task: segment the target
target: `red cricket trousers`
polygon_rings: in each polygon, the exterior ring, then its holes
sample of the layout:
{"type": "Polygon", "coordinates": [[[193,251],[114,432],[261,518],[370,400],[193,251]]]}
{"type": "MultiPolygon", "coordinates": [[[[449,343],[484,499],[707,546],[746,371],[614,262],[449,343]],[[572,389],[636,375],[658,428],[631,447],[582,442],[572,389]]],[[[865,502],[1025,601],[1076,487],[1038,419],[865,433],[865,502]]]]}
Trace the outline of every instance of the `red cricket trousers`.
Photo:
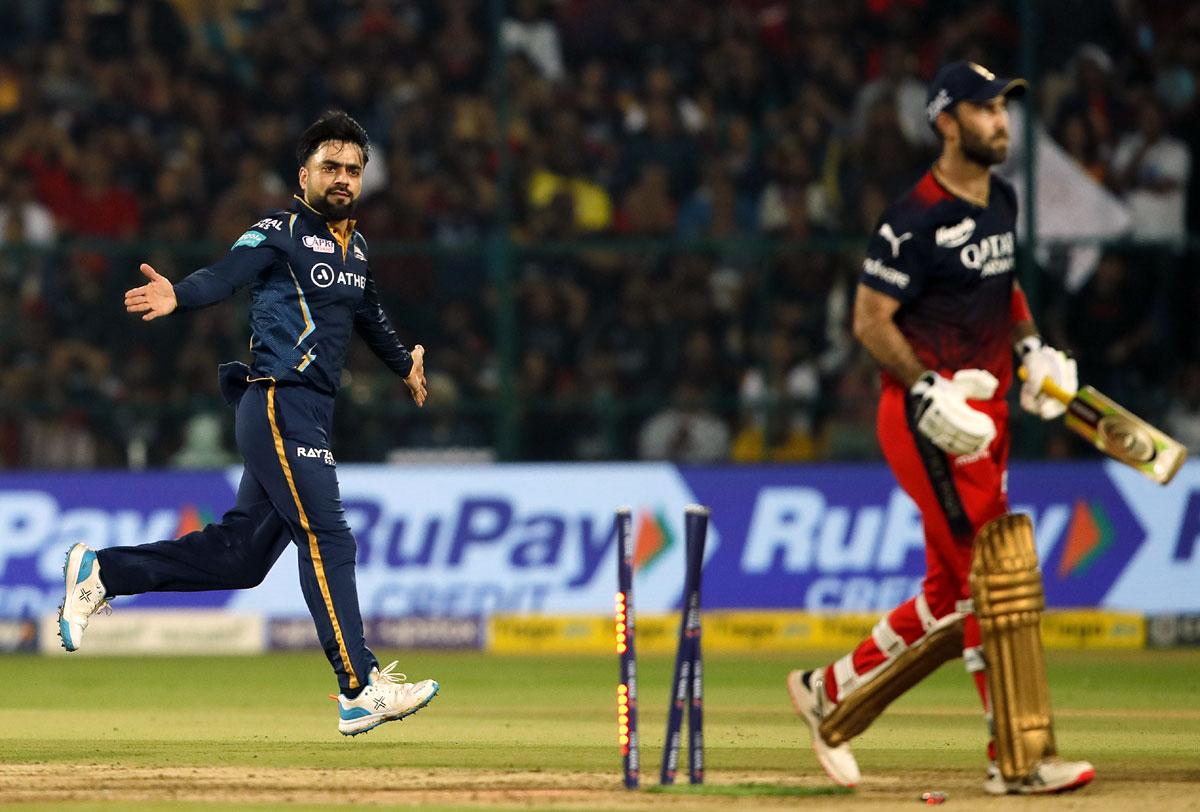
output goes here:
{"type": "MultiPolygon", "coordinates": [[[[969,599],[968,579],[975,535],[984,524],[1008,511],[1006,479],[1009,442],[1007,401],[1000,399],[970,404],[993,417],[998,434],[988,449],[976,455],[954,457],[943,452],[917,431],[913,400],[904,388],[887,380],[884,385],[877,417],[877,434],[886,459],[899,484],[919,507],[925,531],[926,567],[922,593],[891,611],[876,627],[875,631],[851,652],[827,668],[824,683],[830,699],[837,701],[876,677],[886,678],[887,665],[893,657],[919,641],[936,621],[958,610],[959,602],[969,599]]],[[[978,621],[970,614],[964,627],[964,655],[986,705],[986,690],[983,678],[978,621]]]]}

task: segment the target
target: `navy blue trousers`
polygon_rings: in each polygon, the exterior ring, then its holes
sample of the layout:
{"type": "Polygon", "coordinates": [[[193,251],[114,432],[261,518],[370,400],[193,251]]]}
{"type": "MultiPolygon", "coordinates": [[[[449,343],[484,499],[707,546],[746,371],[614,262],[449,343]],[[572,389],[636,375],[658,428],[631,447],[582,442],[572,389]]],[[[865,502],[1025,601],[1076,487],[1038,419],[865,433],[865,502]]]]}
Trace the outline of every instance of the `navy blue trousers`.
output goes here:
{"type": "Polygon", "coordinates": [[[97,551],[102,581],[110,597],[160,591],[194,591],[253,588],[262,581],[290,540],[296,542],[302,591],[325,652],[336,673],[342,693],[358,691],[377,661],[365,643],[355,581],[356,543],[344,516],[329,440],[335,399],[300,385],[280,385],[270,380],[251,383],[237,402],[236,442],[246,462],[235,505],[220,521],[177,539],[97,551]]]}

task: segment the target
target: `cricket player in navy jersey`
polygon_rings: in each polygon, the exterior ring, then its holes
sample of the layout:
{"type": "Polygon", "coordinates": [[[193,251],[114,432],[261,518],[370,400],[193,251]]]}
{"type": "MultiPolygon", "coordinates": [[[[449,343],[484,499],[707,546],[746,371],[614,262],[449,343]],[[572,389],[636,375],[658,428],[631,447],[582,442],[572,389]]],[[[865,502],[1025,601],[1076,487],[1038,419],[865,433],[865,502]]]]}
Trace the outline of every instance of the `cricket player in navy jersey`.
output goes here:
{"type": "Polygon", "coordinates": [[[329,112],[304,131],[297,148],[299,189],[290,209],[269,213],[240,236],[224,258],[173,285],[146,263],[140,267],[148,282],[125,293],[126,309],[146,321],[220,302],[244,286],[251,286],[251,364],[224,363],[218,371],[222,394],[236,410],[236,442],[246,461],[235,505],[219,522],[174,540],[94,551],[79,543],[69,550],[65,567],[66,593],[59,620],[62,643],[69,652],[79,649],[90,617],[113,597],[159,591],[190,591],[250,588],[260,583],[289,542],[297,544],[301,587],[323,647],[338,679],[339,732],[351,736],[412,714],[430,702],[440,687],[432,680],[410,683],[390,665],[382,670],[365,642],[355,582],[356,542],[344,517],[330,438],[335,397],[352,332],[357,332],[384,363],[405,381],[418,407],[427,397],[421,345],[408,350],[398,339],[382,307],[369,269],[367,244],[351,219],[360,196],[362,172],[369,156],[369,140],[361,126],[344,112],[329,112]]]}
{"type": "MultiPolygon", "coordinates": [[[[1025,89],[1024,81],[998,78],[975,63],[955,62],[941,68],[928,91],[928,120],[943,142],[940,157],[918,183],[886,210],[869,244],[856,295],[853,332],[882,367],[882,391],[876,427],[882,450],[901,487],[913,498],[924,520],[927,568],[921,593],[889,612],[857,648],[825,668],[792,671],[786,682],[795,710],[810,726],[815,755],[830,777],[839,784],[853,787],[861,774],[847,741],[865,729],[886,705],[949,658],[963,657],[990,714],[979,623],[972,612],[968,579],[976,535],[984,525],[1008,512],[1006,485],[1009,444],[1007,392],[1012,381],[1014,351],[1030,374],[1020,393],[1021,407],[1048,420],[1061,414],[1064,406],[1039,392],[1044,377],[1073,393],[1077,387],[1075,361],[1041,341],[1015,273],[1017,203],[1013,188],[989,169],[1006,158],[1009,140],[1006,98],[1025,89]]],[[[990,766],[984,789],[993,794],[1056,792],[1085,785],[1095,774],[1090,763],[1046,759],[1020,781],[1007,781],[997,768],[994,744],[989,744],[990,766]]]]}

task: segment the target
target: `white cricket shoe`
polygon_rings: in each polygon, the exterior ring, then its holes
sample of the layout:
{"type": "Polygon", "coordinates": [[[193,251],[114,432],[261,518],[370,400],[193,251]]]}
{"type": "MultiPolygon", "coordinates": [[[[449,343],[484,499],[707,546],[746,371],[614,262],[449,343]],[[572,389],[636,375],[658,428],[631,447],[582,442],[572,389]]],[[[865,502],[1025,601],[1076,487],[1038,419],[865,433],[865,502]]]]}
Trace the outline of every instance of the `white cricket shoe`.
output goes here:
{"type": "Polygon", "coordinates": [[[108,606],[104,587],[100,579],[100,567],[95,552],[82,543],[77,543],[68,550],[64,567],[65,593],[59,616],[59,634],[63,647],[69,652],[78,650],[82,643],[83,635],[91,616],[108,606]]]}
{"type": "Polygon", "coordinates": [[[355,699],[348,699],[343,695],[331,696],[339,703],[339,733],[350,736],[366,732],[385,722],[402,719],[416,712],[427,705],[439,691],[439,685],[436,681],[427,679],[416,683],[407,683],[405,674],[392,673],[398,663],[394,661],[381,671],[376,667],[371,670],[368,679],[368,685],[355,699]]]}
{"type": "Polygon", "coordinates": [[[832,748],[820,735],[819,727],[829,702],[824,688],[822,670],[808,672],[792,670],[787,677],[787,687],[795,712],[809,724],[813,750],[819,762],[831,780],[842,787],[855,787],[862,777],[857,762],[847,742],[832,748]],[[806,674],[811,675],[807,685],[804,678],[806,674]]]}
{"type": "Polygon", "coordinates": [[[1025,780],[1008,782],[1001,775],[998,765],[994,762],[989,764],[987,780],[983,784],[984,791],[992,795],[1028,795],[1061,793],[1081,788],[1094,779],[1096,773],[1093,765],[1086,761],[1064,761],[1056,757],[1041,761],[1025,780]]]}

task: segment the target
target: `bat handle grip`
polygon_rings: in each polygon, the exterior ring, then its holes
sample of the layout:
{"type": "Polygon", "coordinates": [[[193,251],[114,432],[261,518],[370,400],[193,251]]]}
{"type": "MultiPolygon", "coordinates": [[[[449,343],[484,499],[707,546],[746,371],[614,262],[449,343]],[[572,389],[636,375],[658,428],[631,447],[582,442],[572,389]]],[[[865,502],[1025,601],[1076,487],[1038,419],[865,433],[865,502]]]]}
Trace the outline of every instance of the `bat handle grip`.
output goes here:
{"type": "MultiPolygon", "coordinates": [[[[1050,378],[1046,376],[1043,380],[1040,387],[1041,392],[1051,397],[1065,405],[1069,405],[1074,398],[1073,395],[1060,387],[1050,378]]],[[[1018,368],[1018,376],[1023,381],[1028,380],[1028,372],[1024,366],[1018,368]]]]}

